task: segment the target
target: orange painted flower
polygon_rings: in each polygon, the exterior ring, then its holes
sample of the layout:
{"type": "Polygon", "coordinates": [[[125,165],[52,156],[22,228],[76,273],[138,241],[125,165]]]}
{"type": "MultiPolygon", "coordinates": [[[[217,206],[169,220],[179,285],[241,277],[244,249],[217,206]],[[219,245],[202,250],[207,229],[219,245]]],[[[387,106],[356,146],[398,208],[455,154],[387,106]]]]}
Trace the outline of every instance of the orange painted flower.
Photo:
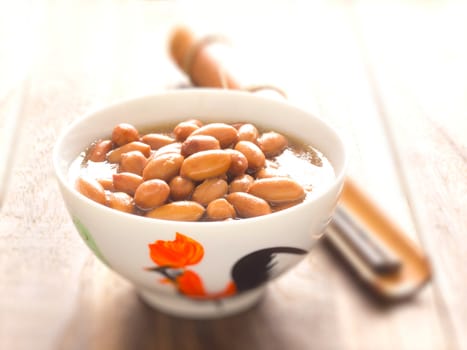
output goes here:
{"type": "Polygon", "coordinates": [[[154,263],[160,266],[166,266],[178,268],[196,264],[203,258],[204,250],[201,244],[194,240],[178,232],[176,234],[175,240],[171,241],[157,240],[154,244],[149,244],[150,256],[154,263]]]}

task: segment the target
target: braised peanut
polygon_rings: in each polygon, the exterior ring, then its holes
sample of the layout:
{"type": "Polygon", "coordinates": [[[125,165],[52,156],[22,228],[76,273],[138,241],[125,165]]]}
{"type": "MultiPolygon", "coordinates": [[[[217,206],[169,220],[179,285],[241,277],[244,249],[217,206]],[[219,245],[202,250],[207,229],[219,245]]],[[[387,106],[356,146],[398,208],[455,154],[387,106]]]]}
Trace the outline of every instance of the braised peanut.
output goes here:
{"type": "Polygon", "coordinates": [[[155,152],[153,154],[150,158],[154,158],[160,155],[168,153],[176,153],[180,154],[181,152],[181,143],[179,142],[176,142],[169,144],[160,148],[155,152]]]}
{"type": "Polygon", "coordinates": [[[100,162],[105,161],[107,153],[111,150],[113,146],[111,140],[101,140],[97,142],[96,142],[89,151],[88,154],[88,160],[96,162],[100,162]]]}
{"type": "Polygon", "coordinates": [[[111,138],[113,143],[114,143],[118,146],[122,146],[128,143],[139,140],[139,133],[137,129],[132,125],[125,123],[120,123],[114,127],[111,138]]]}
{"type": "Polygon", "coordinates": [[[207,135],[215,137],[219,141],[221,148],[225,148],[235,143],[238,137],[238,133],[236,129],[230,125],[223,123],[211,123],[203,126],[192,132],[191,135],[207,135]]]}
{"type": "Polygon", "coordinates": [[[220,149],[220,145],[218,140],[215,137],[207,135],[191,135],[182,143],[181,148],[181,153],[184,157],[188,157],[192,154],[205,150],[220,149]]]}
{"type": "MultiPolygon", "coordinates": [[[[160,219],[185,221],[238,219],[260,216],[285,209],[303,202],[315,183],[309,182],[302,175],[305,169],[311,174],[321,169],[327,160],[309,146],[291,141],[275,131],[261,132],[252,123],[211,123],[203,125],[200,120],[190,119],[177,124],[171,131],[161,130],[140,135],[137,129],[129,124],[121,123],[113,128],[111,140],[98,140],[90,146],[85,154],[79,156],[81,168],[87,168],[81,176],[76,176],[76,188],[86,196],[99,203],[120,211],[160,219]],[[87,174],[98,174],[95,179],[89,179],[87,174]]],[[[325,174],[334,174],[330,165],[325,174]]]]}
{"type": "Polygon", "coordinates": [[[134,195],[137,188],[143,181],[142,177],[138,175],[131,173],[125,172],[113,174],[113,186],[115,191],[119,191],[124,192],[132,196],[134,195]]]}
{"type": "Polygon", "coordinates": [[[238,216],[243,218],[247,218],[265,215],[272,213],[271,208],[265,200],[245,192],[235,192],[227,195],[226,198],[229,203],[232,204],[235,209],[238,216]]]}
{"type": "Polygon", "coordinates": [[[180,123],[174,128],[173,133],[174,134],[177,141],[183,141],[189,136],[196,130],[200,128],[201,125],[193,121],[185,121],[180,123]]]}
{"type": "Polygon", "coordinates": [[[210,202],[206,209],[206,215],[207,219],[212,220],[224,220],[228,219],[235,218],[236,214],[234,207],[224,198],[219,198],[210,202]]]}
{"type": "Polygon", "coordinates": [[[153,179],[144,182],[139,185],[135,192],[134,199],[136,205],[143,210],[147,210],[155,208],[164,204],[168,198],[170,193],[170,189],[168,185],[165,181],[158,179],[153,179]]]}
{"type": "Polygon", "coordinates": [[[157,150],[164,146],[171,144],[175,142],[174,138],[167,135],[156,133],[151,133],[144,135],[141,137],[141,141],[147,144],[151,147],[152,150],[157,150]]]}
{"type": "Polygon", "coordinates": [[[142,174],[143,180],[156,179],[160,179],[168,182],[174,177],[179,174],[180,167],[181,167],[184,161],[184,157],[177,153],[166,153],[155,157],[148,162],[144,169],[142,174]]]}
{"type": "Polygon", "coordinates": [[[226,194],[228,189],[228,185],[226,181],[222,179],[216,178],[211,178],[205,180],[199,185],[195,188],[191,199],[197,202],[204,206],[206,206],[212,201],[218,198],[222,197],[226,194]]]}
{"type": "Polygon", "coordinates": [[[230,183],[228,192],[230,193],[237,192],[247,192],[254,180],[253,177],[247,174],[243,174],[234,178],[230,183]]]}
{"type": "Polygon", "coordinates": [[[134,211],[134,202],[132,197],[126,193],[122,192],[109,192],[107,195],[107,206],[114,209],[124,212],[129,213],[133,213],[134,211]]]}
{"type": "Polygon", "coordinates": [[[265,155],[267,157],[273,157],[280,154],[287,146],[288,144],[287,138],[280,134],[272,131],[264,133],[259,137],[257,141],[258,145],[265,155]]]}
{"type": "Polygon", "coordinates": [[[182,200],[186,200],[190,199],[195,187],[195,185],[193,181],[189,179],[180,176],[176,176],[169,182],[170,192],[170,196],[174,201],[182,200]]]}
{"type": "Polygon", "coordinates": [[[238,141],[249,141],[255,143],[259,135],[257,128],[253,125],[249,123],[245,123],[238,128],[238,141]]]}
{"type": "Polygon", "coordinates": [[[247,192],[263,199],[272,204],[277,203],[292,202],[302,200],[305,196],[305,192],[302,186],[292,179],[285,177],[273,177],[271,178],[267,178],[256,180],[252,183],[247,192]]]}
{"type": "Polygon", "coordinates": [[[203,215],[205,211],[204,207],[198,203],[193,201],[178,201],[163,205],[148,212],[146,215],[148,217],[160,219],[180,221],[198,221],[203,215]]]}
{"type": "Polygon", "coordinates": [[[240,152],[236,150],[230,149],[228,149],[231,155],[231,162],[230,166],[228,170],[228,174],[231,176],[238,176],[244,174],[248,167],[248,161],[246,157],[240,152]]]}
{"type": "Polygon", "coordinates": [[[149,157],[151,151],[150,146],[144,143],[138,141],[134,141],[114,149],[107,154],[107,160],[111,163],[119,163],[121,159],[121,155],[128,152],[133,151],[140,151],[145,157],[149,157]]]}
{"type": "Polygon", "coordinates": [[[252,170],[256,170],[262,168],[265,163],[265,155],[257,145],[249,141],[240,141],[236,144],[234,149],[242,153],[246,158],[248,162],[248,168],[252,170]]]}
{"type": "Polygon", "coordinates": [[[79,176],[75,184],[76,189],[82,194],[92,200],[98,203],[105,205],[106,201],[105,191],[101,184],[96,180],[92,178],[85,177],[79,176]]]}
{"type": "Polygon", "coordinates": [[[147,158],[139,151],[130,151],[121,155],[120,163],[118,168],[119,172],[128,172],[136,174],[141,176],[144,168],[145,168],[147,162],[147,158]]]}
{"type": "Polygon", "coordinates": [[[113,191],[115,190],[113,184],[113,179],[111,178],[100,178],[96,180],[101,184],[104,189],[105,190],[109,191],[113,191]]]}
{"type": "Polygon", "coordinates": [[[231,160],[231,156],[227,151],[221,150],[208,150],[199,152],[188,157],[183,161],[180,172],[181,176],[189,178],[196,181],[201,181],[208,178],[222,175],[226,173],[230,166],[231,160]]]}

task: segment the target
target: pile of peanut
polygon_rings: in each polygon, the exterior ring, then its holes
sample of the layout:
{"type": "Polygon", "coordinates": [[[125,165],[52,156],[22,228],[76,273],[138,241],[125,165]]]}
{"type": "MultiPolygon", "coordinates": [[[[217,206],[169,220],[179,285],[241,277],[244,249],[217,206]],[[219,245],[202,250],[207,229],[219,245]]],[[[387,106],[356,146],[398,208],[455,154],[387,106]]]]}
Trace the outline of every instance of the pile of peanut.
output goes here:
{"type": "Polygon", "coordinates": [[[114,164],[118,170],[107,177],[97,178],[82,175],[77,178],[76,187],[79,192],[96,202],[121,211],[153,218],[184,221],[216,221],[260,216],[298,204],[304,200],[306,192],[302,186],[289,177],[278,173],[273,159],[287,148],[288,142],[286,137],[274,131],[260,133],[256,127],[249,123],[228,124],[224,123],[209,123],[204,125],[198,119],[184,121],[175,126],[171,132],[141,134],[134,126],[124,123],[114,126],[110,139],[99,140],[93,143],[86,152],[83,166],[90,162],[102,162],[114,164]]]}

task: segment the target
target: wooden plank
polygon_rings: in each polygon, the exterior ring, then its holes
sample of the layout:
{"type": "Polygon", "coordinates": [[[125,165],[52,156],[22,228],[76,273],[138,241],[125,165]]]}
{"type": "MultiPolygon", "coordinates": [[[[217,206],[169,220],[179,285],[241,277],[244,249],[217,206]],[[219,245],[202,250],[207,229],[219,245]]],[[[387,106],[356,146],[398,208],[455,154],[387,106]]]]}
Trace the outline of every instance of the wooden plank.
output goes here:
{"type": "Polygon", "coordinates": [[[467,46],[463,37],[467,30],[464,20],[467,8],[462,2],[445,2],[441,4],[428,4],[416,7],[406,6],[402,12],[400,4],[380,7],[365,3],[360,6],[357,13],[362,25],[361,32],[365,41],[371,76],[384,113],[383,117],[394,148],[398,153],[397,164],[421,238],[432,259],[435,271],[434,289],[437,303],[437,310],[446,333],[450,348],[466,348],[467,339],[464,331],[467,325],[466,310],[464,299],[465,281],[457,276],[466,275],[466,259],[463,235],[467,227],[465,204],[467,197],[467,162],[465,136],[467,131],[466,104],[465,61],[467,57],[467,46]]]}

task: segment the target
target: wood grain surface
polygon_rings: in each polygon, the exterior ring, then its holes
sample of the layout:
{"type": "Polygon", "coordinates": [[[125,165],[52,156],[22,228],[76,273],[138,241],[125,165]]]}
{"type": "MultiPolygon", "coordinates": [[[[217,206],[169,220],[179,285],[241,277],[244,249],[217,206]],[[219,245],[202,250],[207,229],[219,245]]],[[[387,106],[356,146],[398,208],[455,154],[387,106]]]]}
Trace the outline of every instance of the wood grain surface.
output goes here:
{"type": "Polygon", "coordinates": [[[244,1],[230,2],[202,1],[30,1],[0,2],[0,140],[6,140],[8,119],[17,118],[20,127],[10,152],[12,159],[0,214],[0,349],[441,349],[467,349],[467,245],[464,238],[467,231],[467,64],[467,6],[461,1],[244,1]],[[374,298],[323,240],[299,265],[269,286],[264,300],[252,310],[226,319],[199,321],[174,318],[149,308],[138,298],[132,285],[100,263],[77,235],[61,199],[51,164],[51,150],[58,135],[71,121],[96,108],[121,99],[161,91],[187,84],[186,78],[167,56],[167,40],[172,28],[181,22],[204,33],[221,33],[231,39],[231,49],[238,55],[233,63],[252,84],[274,84],[286,91],[292,102],[325,118],[343,133],[351,153],[350,173],[429,256],[435,277],[413,300],[395,304],[383,303],[374,298]]]}

